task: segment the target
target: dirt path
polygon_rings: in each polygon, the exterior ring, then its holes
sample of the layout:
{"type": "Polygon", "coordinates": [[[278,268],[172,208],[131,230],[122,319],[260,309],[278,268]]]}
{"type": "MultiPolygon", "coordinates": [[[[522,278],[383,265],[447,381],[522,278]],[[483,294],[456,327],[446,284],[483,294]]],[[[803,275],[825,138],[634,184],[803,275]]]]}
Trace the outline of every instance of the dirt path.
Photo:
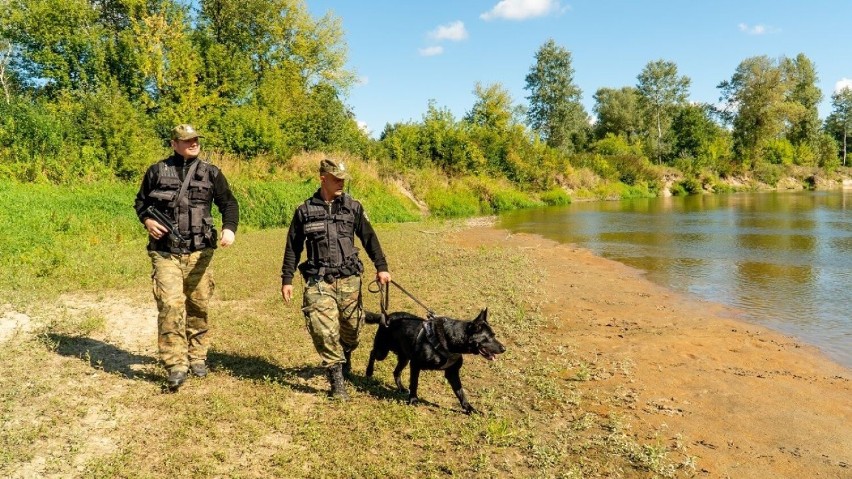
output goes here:
{"type": "Polygon", "coordinates": [[[553,335],[553,344],[569,345],[581,356],[589,359],[590,371],[566,371],[566,375],[586,374],[592,378],[585,387],[599,389],[603,395],[621,398],[617,413],[629,418],[636,436],[651,438],[661,429],[671,433],[660,441],[675,443],[697,459],[697,469],[702,477],[781,477],[790,478],[813,477],[852,478],[852,373],[822,356],[818,351],[784,335],[732,319],[737,313],[721,306],[686,297],[649,282],[639,272],[621,264],[595,256],[588,251],[525,234],[514,234],[481,225],[457,234],[454,241],[468,246],[497,245],[527,250],[545,278],[543,313],[556,319],[547,333],[553,335]],[[615,368],[626,374],[611,374],[615,368]]]}

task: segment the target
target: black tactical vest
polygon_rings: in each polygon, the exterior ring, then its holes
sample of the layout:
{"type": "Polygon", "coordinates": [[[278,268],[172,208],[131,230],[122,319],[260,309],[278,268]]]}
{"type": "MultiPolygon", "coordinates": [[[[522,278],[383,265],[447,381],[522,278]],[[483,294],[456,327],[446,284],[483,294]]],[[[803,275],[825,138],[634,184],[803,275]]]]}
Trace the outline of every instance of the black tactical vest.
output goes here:
{"type": "Polygon", "coordinates": [[[176,166],[168,159],[158,163],[159,168],[158,181],[154,189],[149,193],[149,197],[154,200],[154,205],[171,219],[178,228],[185,241],[181,246],[171,245],[168,249],[175,253],[184,253],[217,246],[217,236],[211,212],[213,197],[212,167],[207,163],[199,159],[184,195],[178,199],[182,184],[176,166]]]}
{"type": "Polygon", "coordinates": [[[341,199],[337,213],[330,213],[331,205],[320,205],[309,199],[300,206],[304,221],[303,230],[306,240],[307,260],[298,267],[305,277],[318,275],[324,277],[343,277],[361,274],[363,266],[358,256],[358,249],[354,246],[355,223],[361,207],[360,203],[345,194],[341,199]]]}

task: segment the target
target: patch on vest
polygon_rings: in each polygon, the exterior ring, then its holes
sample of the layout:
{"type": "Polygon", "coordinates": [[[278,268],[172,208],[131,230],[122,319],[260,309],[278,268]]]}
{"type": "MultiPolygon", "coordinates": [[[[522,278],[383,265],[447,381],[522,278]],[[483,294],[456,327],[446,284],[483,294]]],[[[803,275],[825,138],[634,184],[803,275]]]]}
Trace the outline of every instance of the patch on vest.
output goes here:
{"type": "Polygon", "coordinates": [[[306,234],[319,232],[324,230],[325,224],[324,222],[311,222],[313,223],[308,223],[304,225],[304,231],[306,234]]]}

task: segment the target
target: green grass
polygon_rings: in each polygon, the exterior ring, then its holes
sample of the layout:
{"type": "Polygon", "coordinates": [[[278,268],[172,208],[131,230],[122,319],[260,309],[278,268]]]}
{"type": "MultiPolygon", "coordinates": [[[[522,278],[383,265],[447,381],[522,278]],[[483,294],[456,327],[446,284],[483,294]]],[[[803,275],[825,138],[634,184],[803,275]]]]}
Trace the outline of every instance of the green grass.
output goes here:
{"type": "Polygon", "coordinates": [[[124,251],[144,249],[145,235],[132,210],[136,187],[118,183],[105,183],[93,185],[66,187],[41,184],[23,184],[0,181],[0,199],[7,207],[6,213],[0,216],[0,227],[5,233],[0,236],[0,265],[7,274],[0,275],[0,293],[4,302],[20,303],[40,291],[66,291],[70,290],[119,287],[124,280],[143,274],[143,269],[126,255],[124,251]]]}
{"type": "MultiPolygon", "coordinates": [[[[420,407],[409,407],[392,386],[393,361],[379,362],[374,379],[361,377],[375,326],[367,326],[354,356],[356,377],[350,387],[351,401],[343,404],[326,398],[327,382],[322,374],[298,307],[281,302],[279,272],[285,229],[247,232],[232,248],[217,251],[214,266],[217,287],[212,314],[211,375],[203,380],[191,378],[178,394],[162,394],[163,371],[156,363],[155,337],[136,337],[154,326],[143,316],[114,317],[97,309],[101,302],[116,302],[148,312],[154,309],[147,278],[148,260],[137,242],[108,244],[140,274],[119,291],[101,287],[97,294],[74,293],[90,300],[95,311],[61,310],[58,290],[41,291],[46,301],[28,307],[33,320],[42,325],[31,335],[8,340],[0,350],[0,412],[0,477],[19,474],[89,477],[647,477],[676,475],[675,461],[683,461],[678,452],[623,434],[627,426],[599,413],[603,409],[593,374],[584,383],[563,378],[571,353],[543,333],[550,320],[540,314],[536,300],[547,279],[527,274],[534,266],[522,251],[496,247],[462,248],[445,240],[463,229],[453,223],[381,224],[378,229],[396,280],[438,313],[471,320],[482,307],[489,306],[490,322],[509,349],[496,363],[470,357],[462,372],[466,391],[482,415],[466,416],[440,373],[421,374],[420,407]],[[141,340],[140,351],[125,344],[141,340]]],[[[395,290],[391,296],[391,309],[423,313],[422,308],[395,290]]],[[[88,273],[94,277],[111,275],[107,262],[96,263],[88,273]]],[[[365,291],[365,307],[377,311],[379,298],[365,291]]],[[[604,367],[588,363],[589,371],[604,367]]]]}
{"type": "MultiPolygon", "coordinates": [[[[520,251],[496,247],[462,248],[445,240],[465,230],[455,222],[386,223],[413,219],[412,205],[378,183],[361,182],[353,194],[363,200],[376,225],[396,280],[438,313],[469,320],[487,305],[491,323],[509,349],[496,363],[470,357],[462,373],[469,399],[484,414],[465,417],[441,373],[425,372],[421,378],[422,405],[410,408],[392,386],[393,361],[379,362],[373,379],[357,375],[349,389],[354,400],[342,404],[326,398],[327,385],[298,308],[300,287],[291,306],[280,300],[280,267],[286,229],[259,229],[288,222],[294,206],[317,187],[311,182],[258,183],[237,181],[233,185],[242,205],[244,225],[233,247],[217,251],[213,268],[217,286],[212,313],[211,375],[204,380],[190,379],[178,394],[162,394],[164,372],[156,361],[156,309],[150,294],[150,263],[144,251],[145,235],[131,208],[136,186],[110,183],[76,187],[0,183],[0,198],[22,213],[0,216],[0,262],[9,274],[0,276],[0,298],[5,312],[27,313],[32,324],[6,339],[0,351],[0,476],[153,477],[621,477],[677,475],[676,461],[694,463],[680,452],[625,436],[601,410],[619,402],[616,397],[601,403],[596,378],[613,374],[607,366],[571,357],[571,352],[543,333],[551,320],[541,315],[537,299],[547,279],[528,272],[537,267],[520,251]]],[[[367,326],[354,356],[356,374],[363,372],[375,326],[367,326]]],[[[395,290],[390,308],[422,313],[422,308],[395,290]]],[[[491,187],[492,196],[508,203],[519,201],[513,192],[491,187]]],[[[364,289],[366,308],[378,311],[378,298],[364,289]]],[[[470,204],[479,209],[479,200],[473,195],[470,204]]]]}
{"type": "MultiPolygon", "coordinates": [[[[63,292],[77,290],[119,289],[146,274],[147,265],[134,261],[128,251],[141,254],[147,241],[145,232],[135,215],[133,205],[138,186],[124,183],[98,183],[75,186],[60,186],[45,184],[24,184],[5,181],[0,183],[0,201],[9,206],[6,214],[0,215],[0,266],[6,271],[0,278],[0,301],[21,305],[32,301],[42,292],[63,292]]],[[[289,224],[295,207],[316,191],[316,181],[269,182],[237,179],[232,186],[241,206],[241,233],[254,229],[285,226],[289,224]]],[[[363,202],[373,222],[380,223],[418,220],[419,214],[411,202],[376,183],[362,183],[350,193],[363,202]]],[[[214,207],[217,224],[221,225],[220,216],[214,207]]]]}

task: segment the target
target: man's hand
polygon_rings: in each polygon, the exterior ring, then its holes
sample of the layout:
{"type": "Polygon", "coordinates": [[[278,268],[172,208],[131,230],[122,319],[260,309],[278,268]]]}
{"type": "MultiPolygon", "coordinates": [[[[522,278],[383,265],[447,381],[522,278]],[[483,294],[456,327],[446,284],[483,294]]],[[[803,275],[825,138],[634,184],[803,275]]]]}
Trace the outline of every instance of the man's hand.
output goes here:
{"type": "Polygon", "coordinates": [[[291,284],[289,285],[282,285],[282,289],[281,290],[282,296],[285,302],[289,304],[292,298],[293,294],[293,285],[291,284]]]}
{"type": "Polygon", "coordinates": [[[377,272],[376,277],[377,282],[381,284],[386,285],[390,283],[391,281],[391,276],[389,272],[383,272],[385,271],[381,272],[377,272]]]}
{"type": "Polygon", "coordinates": [[[227,247],[233,244],[235,240],[235,233],[229,229],[224,229],[222,233],[222,237],[220,241],[220,246],[227,247]]]}
{"type": "Polygon", "coordinates": [[[169,231],[167,228],[152,218],[146,218],[144,221],[144,225],[148,232],[151,237],[158,240],[168,233],[169,231]]]}

